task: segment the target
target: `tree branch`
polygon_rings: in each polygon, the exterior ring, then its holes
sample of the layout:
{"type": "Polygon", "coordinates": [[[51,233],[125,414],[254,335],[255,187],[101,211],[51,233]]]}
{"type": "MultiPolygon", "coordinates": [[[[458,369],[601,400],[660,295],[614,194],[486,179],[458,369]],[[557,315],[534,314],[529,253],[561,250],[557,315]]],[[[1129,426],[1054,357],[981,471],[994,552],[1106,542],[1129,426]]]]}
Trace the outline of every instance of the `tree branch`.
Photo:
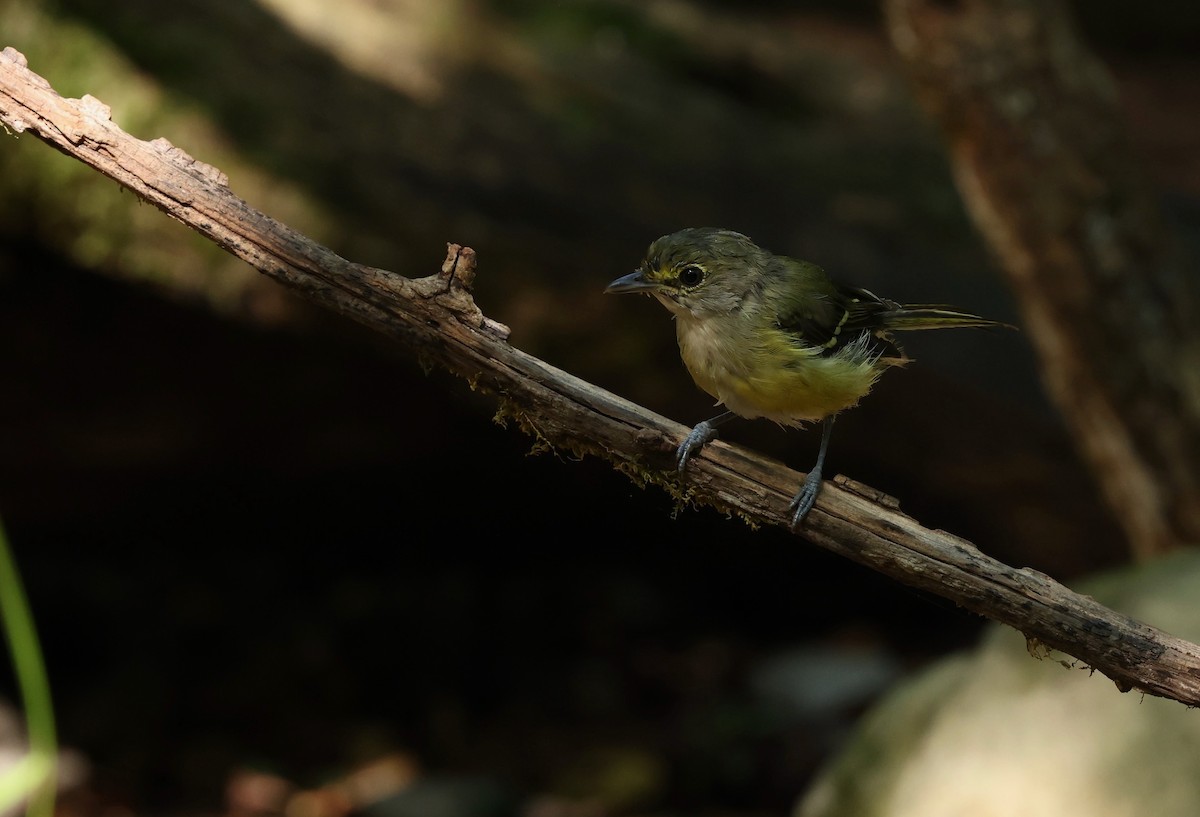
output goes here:
{"type": "MultiPolygon", "coordinates": [[[[114,125],[107,107],[90,96],[74,101],[60,97],[44,79],[29,71],[23,56],[9,47],[0,56],[0,122],[17,133],[28,132],[66,154],[84,162],[266,274],[310,298],[399,341],[422,359],[436,362],[499,398],[501,419],[511,419],[541,442],[580,454],[600,455],[640,484],[656,483],[684,501],[707,504],[754,524],[789,525],[788,505],[800,475],[743,448],[715,441],[690,463],[684,486],[673,473],[674,449],[689,429],[583,381],[507,344],[508,329],[484,316],[469,293],[475,270],[474,251],[451,243],[441,274],[415,279],[353,263],[247,205],[231,191],[223,174],[160,139],[144,143],[114,125]]],[[[1137,689],[1193,705],[1200,704],[1200,648],[1115,612],[1035,571],[1008,567],[947,532],[928,530],[898,510],[893,500],[840,476],[826,486],[801,533],[812,542],[912,586],[943,596],[970,610],[1013,626],[1043,645],[1068,653],[1111,678],[1121,690],[1137,689]]]]}

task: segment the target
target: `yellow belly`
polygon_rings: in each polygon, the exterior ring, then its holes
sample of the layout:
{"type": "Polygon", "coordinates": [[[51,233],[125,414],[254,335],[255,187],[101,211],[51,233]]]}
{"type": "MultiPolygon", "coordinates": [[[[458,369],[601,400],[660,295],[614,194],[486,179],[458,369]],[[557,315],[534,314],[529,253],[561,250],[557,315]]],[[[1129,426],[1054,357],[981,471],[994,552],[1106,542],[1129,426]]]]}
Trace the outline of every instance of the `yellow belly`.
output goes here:
{"type": "Polygon", "coordinates": [[[789,336],[778,330],[758,331],[748,340],[709,322],[676,319],[682,358],[696,383],[737,415],[748,418],[763,417],[787,425],[822,419],[854,405],[870,391],[881,371],[875,360],[865,355],[845,354],[822,356],[819,349],[801,347],[789,336]]]}

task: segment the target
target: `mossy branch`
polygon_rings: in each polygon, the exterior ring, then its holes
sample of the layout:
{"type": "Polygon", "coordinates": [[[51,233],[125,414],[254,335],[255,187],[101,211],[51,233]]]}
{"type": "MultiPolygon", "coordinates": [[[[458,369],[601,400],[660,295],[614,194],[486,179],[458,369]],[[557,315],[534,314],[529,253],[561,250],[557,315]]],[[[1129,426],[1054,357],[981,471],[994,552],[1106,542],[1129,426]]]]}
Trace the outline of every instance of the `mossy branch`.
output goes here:
{"type": "MultiPolygon", "coordinates": [[[[657,483],[681,500],[708,505],[757,525],[789,525],[788,505],[801,475],[752,451],[715,441],[693,460],[682,483],[674,473],[674,450],[689,429],[556,368],[507,344],[508,329],[483,315],[469,293],[477,265],[473,250],[451,243],[440,273],[416,279],[350,262],[246,204],[231,191],[226,176],[161,139],[145,143],[123,132],[111,119],[109,109],[94,98],[64,99],[27,67],[24,57],[11,48],[0,54],[0,122],[16,133],[29,133],[104,174],[277,281],[396,340],[420,360],[435,362],[497,397],[503,414],[544,445],[603,458],[640,484],[657,483]]],[[[800,533],[805,539],[905,583],[942,596],[972,611],[1015,627],[1032,639],[1073,656],[1111,678],[1121,690],[1135,690],[1200,705],[1200,648],[1111,610],[1031,570],[1010,568],[949,533],[927,529],[899,511],[892,499],[842,477],[829,481],[800,533]]]]}

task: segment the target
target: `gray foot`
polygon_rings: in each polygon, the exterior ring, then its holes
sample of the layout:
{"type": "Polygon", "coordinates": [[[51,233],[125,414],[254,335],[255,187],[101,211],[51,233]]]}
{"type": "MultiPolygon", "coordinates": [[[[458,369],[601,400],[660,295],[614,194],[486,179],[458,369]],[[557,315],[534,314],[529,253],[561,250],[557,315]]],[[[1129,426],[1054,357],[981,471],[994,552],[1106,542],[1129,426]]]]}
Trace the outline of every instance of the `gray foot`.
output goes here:
{"type": "Polygon", "coordinates": [[[791,529],[796,530],[800,525],[805,517],[814,505],[822,484],[822,474],[815,469],[808,474],[798,493],[790,503],[788,510],[792,512],[791,529]]]}
{"type": "Polygon", "coordinates": [[[702,421],[694,427],[678,448],[676,454],[678,471],[682,474],[689,459],[705,445],[717,436],[717,427],[709,421],[702,421]]]}

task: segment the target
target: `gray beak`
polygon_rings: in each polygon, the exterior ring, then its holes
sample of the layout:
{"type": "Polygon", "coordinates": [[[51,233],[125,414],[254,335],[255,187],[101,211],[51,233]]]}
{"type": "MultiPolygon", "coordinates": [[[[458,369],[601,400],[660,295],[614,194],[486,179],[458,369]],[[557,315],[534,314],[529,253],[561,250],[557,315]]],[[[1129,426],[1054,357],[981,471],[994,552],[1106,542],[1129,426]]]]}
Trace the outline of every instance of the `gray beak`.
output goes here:
{"type": "Polygon", "coordinates": [[[646,280],[642,271],[639,270],[612,281],[605,289],[605,294],[615,294],[635,292],[647,292],[656,289],[657,285],[646,280]]]}

